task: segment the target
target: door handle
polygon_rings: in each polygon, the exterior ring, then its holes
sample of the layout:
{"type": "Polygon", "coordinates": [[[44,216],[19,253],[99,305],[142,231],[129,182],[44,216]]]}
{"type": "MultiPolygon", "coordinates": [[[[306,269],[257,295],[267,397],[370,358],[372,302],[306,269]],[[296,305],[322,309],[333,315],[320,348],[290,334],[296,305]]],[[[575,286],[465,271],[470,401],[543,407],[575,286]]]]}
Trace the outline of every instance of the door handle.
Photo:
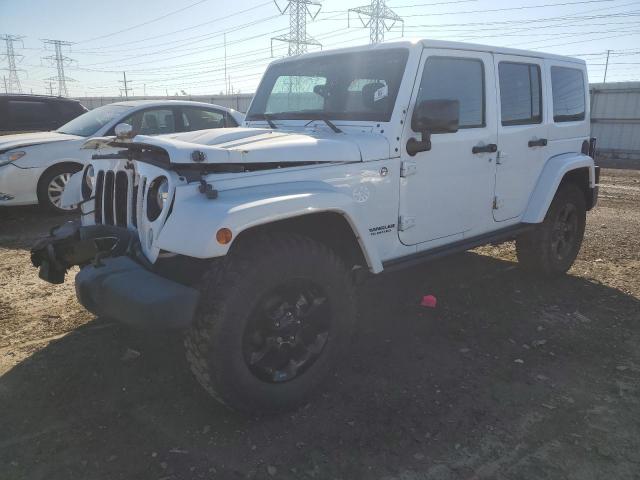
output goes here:
{"type": "Polygon", "coordinates": [[[531,140],[528,142],[528,146],[530,147],[547,146],[548,142],[546,138],[542,138],[535,140],[531,140]]]}
{"type": "Polygon", "coordinates": [[[473,154],[484,153],[494,153],[498,150],[496,149],[498,148],[496,144],[490,143],[492,144],[482,145],[477,145],[472,148],[472,152],[473,154]]]}

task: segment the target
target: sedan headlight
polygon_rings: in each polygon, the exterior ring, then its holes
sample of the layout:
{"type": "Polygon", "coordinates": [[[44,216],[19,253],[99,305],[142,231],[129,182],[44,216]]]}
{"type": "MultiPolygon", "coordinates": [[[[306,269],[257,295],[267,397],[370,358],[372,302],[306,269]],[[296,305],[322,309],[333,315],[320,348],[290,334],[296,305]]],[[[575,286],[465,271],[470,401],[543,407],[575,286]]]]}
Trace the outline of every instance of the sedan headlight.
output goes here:
{"type": "Polygon", "coordinates": [[[10,151],[12,152],[8,152],[1,154],[0,155],[0,166],[2,166],[16,161],[26,155],[26,151],[10,151]]]}

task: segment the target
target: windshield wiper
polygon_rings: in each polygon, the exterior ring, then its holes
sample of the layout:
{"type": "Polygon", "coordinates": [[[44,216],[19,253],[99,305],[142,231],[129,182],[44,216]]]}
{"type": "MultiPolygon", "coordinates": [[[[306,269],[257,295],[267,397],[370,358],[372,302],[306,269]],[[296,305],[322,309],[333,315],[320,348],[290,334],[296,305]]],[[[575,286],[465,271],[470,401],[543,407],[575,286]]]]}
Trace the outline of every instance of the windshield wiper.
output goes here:
{"type": "Polygon", "coordinates": [[[312,121],[320,120],[324,121],[327,126],[336,133],[343,133],[341,129],[337,127],[334,123],[325,116],[323,115],[317,114],[319,115],[314,115],[314,119],[313,117],[305,126],[309,125],[312,121]]]}

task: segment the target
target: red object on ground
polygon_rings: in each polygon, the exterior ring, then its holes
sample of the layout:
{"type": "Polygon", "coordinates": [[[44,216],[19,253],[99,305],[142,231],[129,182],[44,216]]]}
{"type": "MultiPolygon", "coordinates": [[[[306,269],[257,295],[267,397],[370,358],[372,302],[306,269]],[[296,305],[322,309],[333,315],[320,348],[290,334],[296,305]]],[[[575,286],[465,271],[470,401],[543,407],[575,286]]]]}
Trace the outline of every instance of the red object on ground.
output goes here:
{"type": "Polygon", "coordinates": [[[437,300],[435,296],[431,295],[427,295],[422,297],[421,306],[431,308],[435,308],[437,304],[437,300]]]}

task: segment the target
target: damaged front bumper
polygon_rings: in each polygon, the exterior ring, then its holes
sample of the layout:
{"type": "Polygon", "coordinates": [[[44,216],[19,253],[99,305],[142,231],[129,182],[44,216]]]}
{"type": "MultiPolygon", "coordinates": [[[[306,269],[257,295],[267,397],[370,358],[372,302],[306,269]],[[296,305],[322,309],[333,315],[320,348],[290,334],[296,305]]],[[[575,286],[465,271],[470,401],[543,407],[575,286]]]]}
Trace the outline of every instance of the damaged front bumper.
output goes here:
{"type": "Polygon", "coordinates": [[[31,251],[32,264],[40,268],[39,277],[52,283],[63,283],[67,269],[77,264],[82,268],[76,276],[76,294],[79,301],[86,309],[98,316],[106,317],[137,328],[184,328],[191,324],[199,297],[197,290],[158,275],[134,259],[140,258],[139,249],[130,232],[124,228],[108,226],[80,226],[74,223],[68,223],[52,231],[50,236],[39,241],[31,251]]]}

